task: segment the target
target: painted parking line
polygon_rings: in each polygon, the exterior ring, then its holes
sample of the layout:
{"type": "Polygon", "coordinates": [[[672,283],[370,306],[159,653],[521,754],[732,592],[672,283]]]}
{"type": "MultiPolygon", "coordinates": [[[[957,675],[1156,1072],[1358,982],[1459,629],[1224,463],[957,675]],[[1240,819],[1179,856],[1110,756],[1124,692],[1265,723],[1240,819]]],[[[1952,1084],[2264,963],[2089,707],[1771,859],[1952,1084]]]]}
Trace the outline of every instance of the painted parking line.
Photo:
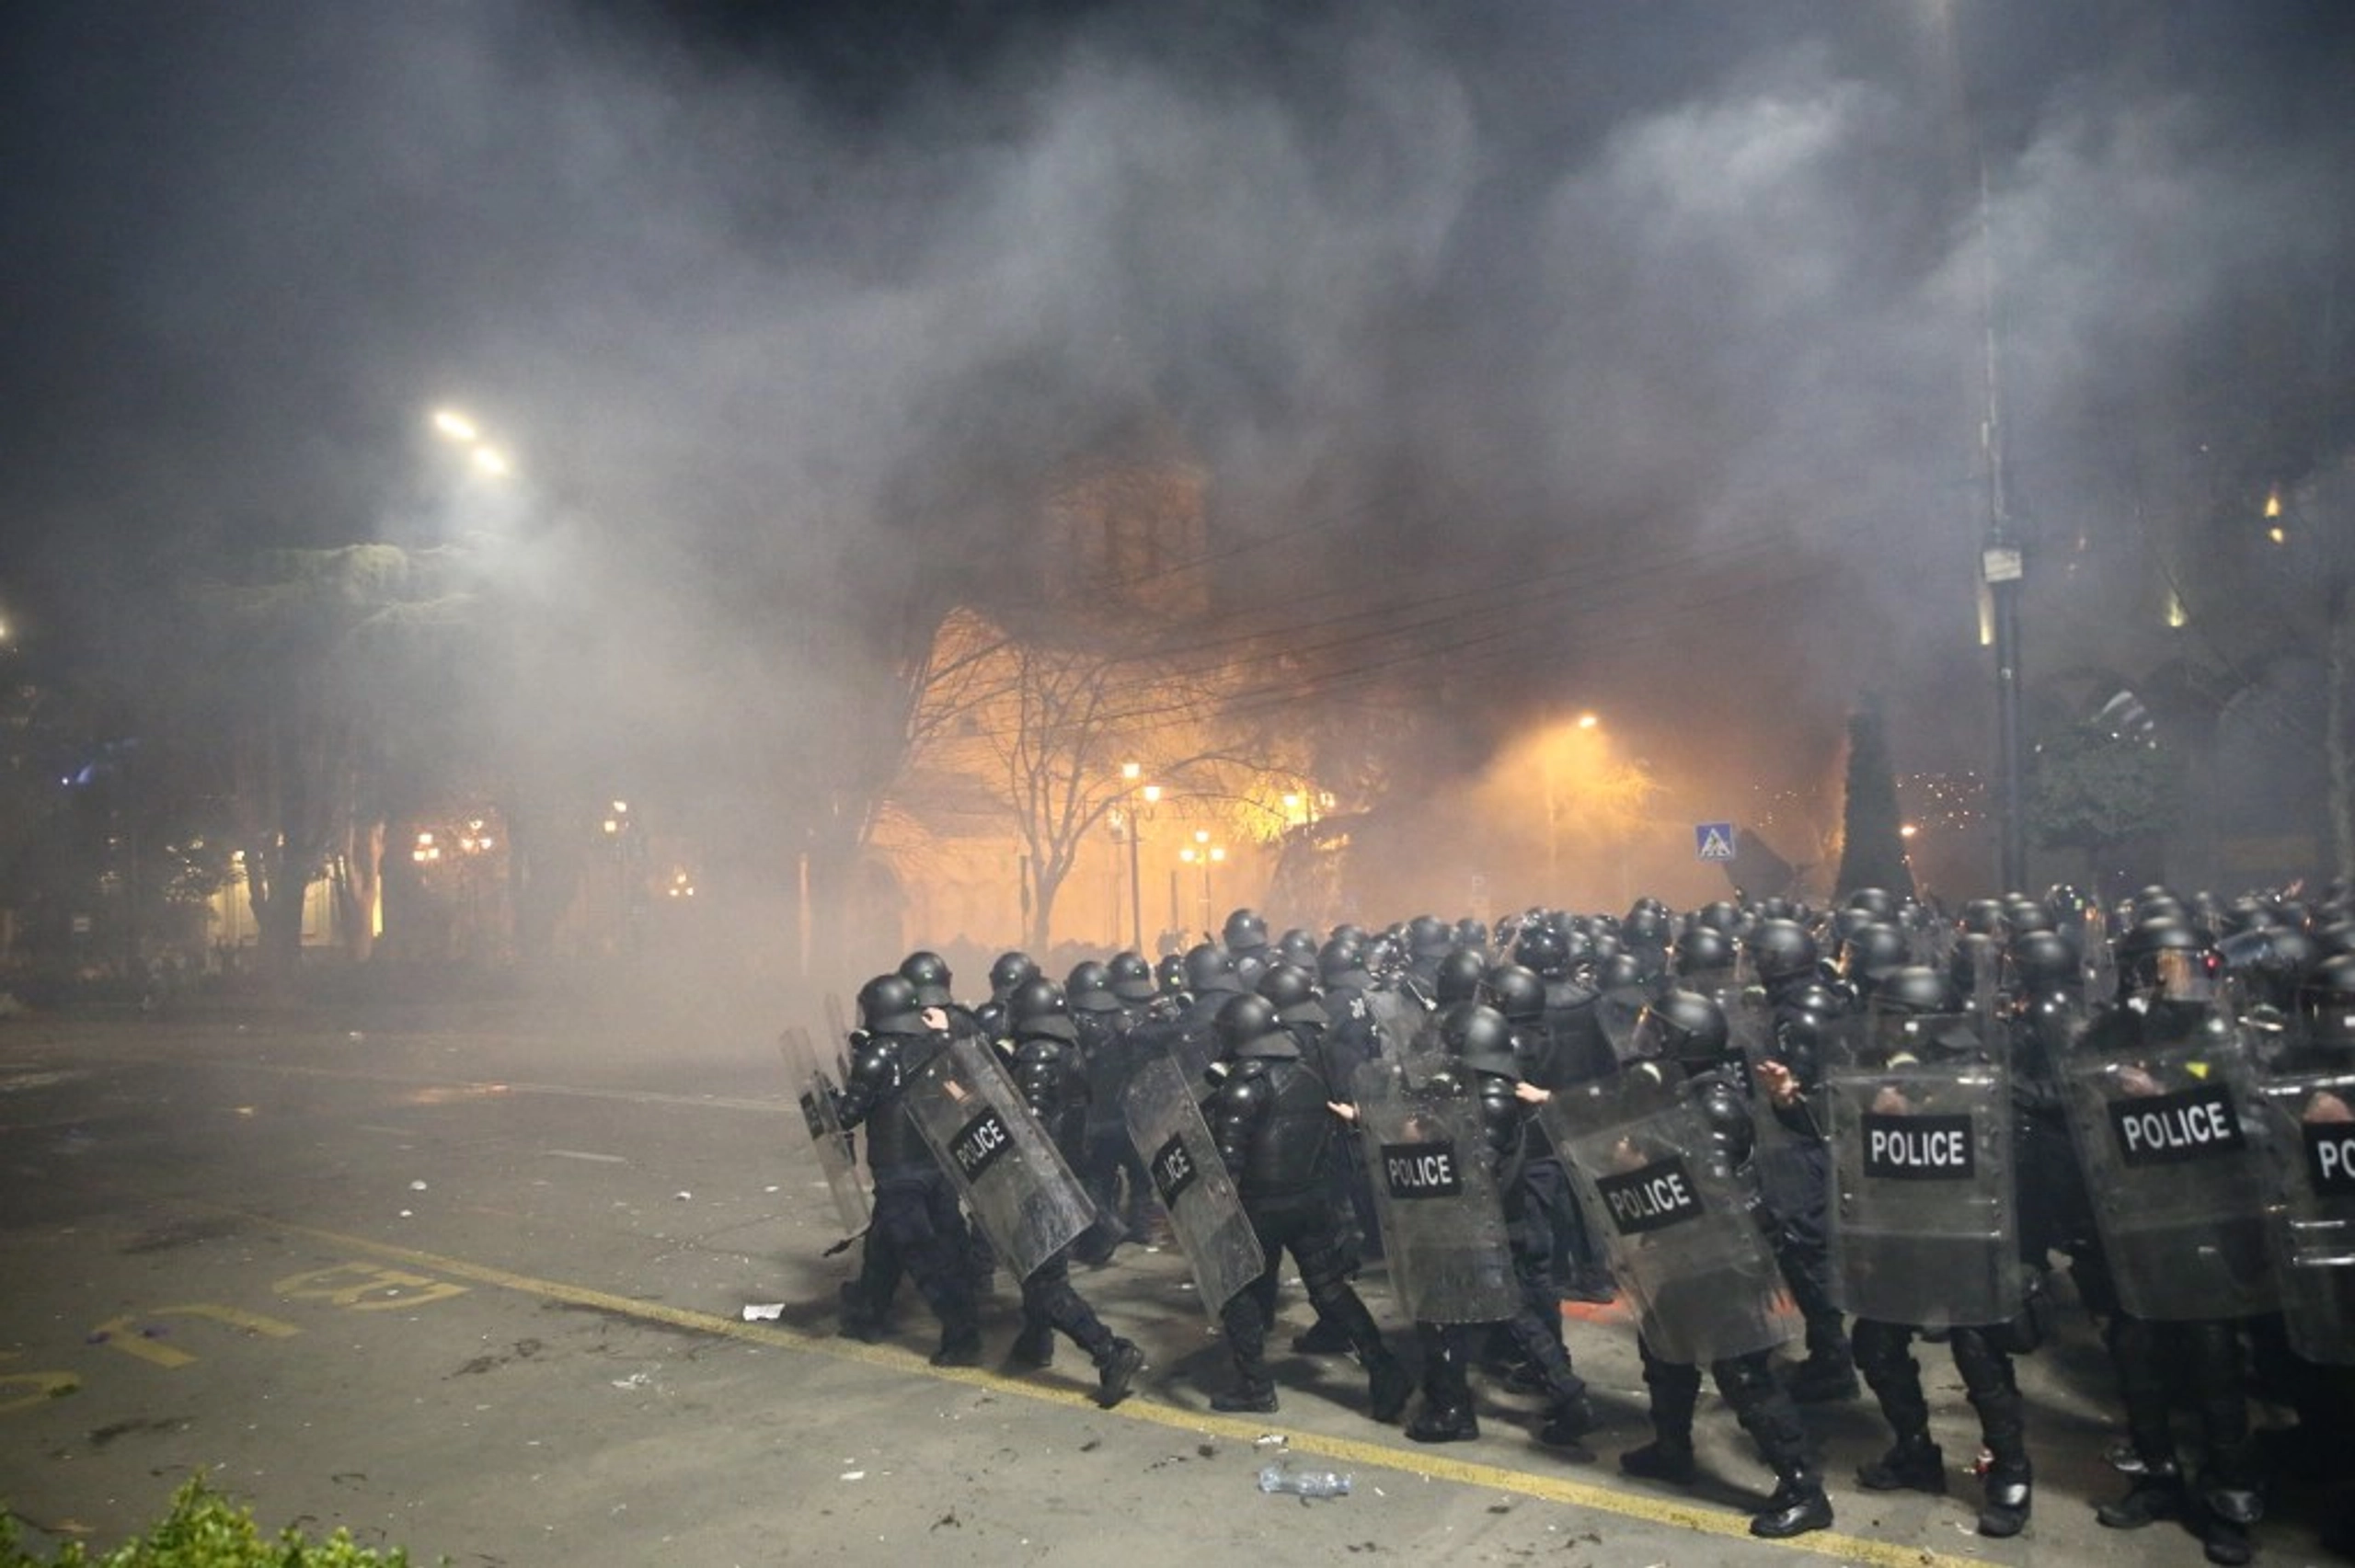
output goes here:
{"type": "MultiPolygon", "coordinates": [[[[798,1350],[963,1384],[1006,1395],[1223,1437],[1246,1448],[1271,1427],[1264,1418],[1249,1421],[1132,1398],[1108,1413],[1083,1391],[1004,1377],[985,1368],[936,1368],[913,1351],[816,1334],[651,1302],[353,1235],[291,1223],[262,1215],[236,1211],[254,1223],[515,1293],[765,1346],[798,1350]]],[[[1654,1525],[1736,1539],[1878,1568],[1987,1568],[1984,1559],[1940,1554],[1919,1546],[1821,1531],[1777,1542],[1755,1541],[1748,1533],[1746,1516],[1729,1508],[1703,1506],[1569,1479],[1317,1433],[1286,1430],[1290,1450],[1605,1513],[1654,1525]]]]}

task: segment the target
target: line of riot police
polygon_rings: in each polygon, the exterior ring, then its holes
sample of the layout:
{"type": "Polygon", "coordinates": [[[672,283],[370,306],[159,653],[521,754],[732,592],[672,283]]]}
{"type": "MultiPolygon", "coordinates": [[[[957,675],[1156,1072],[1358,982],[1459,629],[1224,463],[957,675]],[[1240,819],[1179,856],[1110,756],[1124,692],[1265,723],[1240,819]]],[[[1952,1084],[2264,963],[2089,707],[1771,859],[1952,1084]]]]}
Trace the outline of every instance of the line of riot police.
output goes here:
{"type": "Polygon", "coordinates": [[[1473,1373],[1543,1397],[1542,1442],[1576,1446],[1597,1423],[1564,1333],[1562,1301],[1623,1299],[1637,1322],[1654,1437],[1619,1459],[1627,1474],[1680,1486],[1698,1476],[1692,1428],[1706,1367],[1777,1482],[1751,1528],[1771,1538],[1829,1527],[1832,1514],[1800,1407],[1873,1392],[1892,1441],[1855,1472],[1862,1489],[1945,1491],[1948,1479],[1913,1346],[1945,1343],[1979,1422],[1980,1531],[2015,1536],[2032,1516],[2033,1468],[2015,1362],[2051,1333],[2062,1277],[2101,1332],[2128,1439],[2109,1457],[2129,1482],[2097,1516],[2117,1529],[2182,1518],[2215,1562],[2248,1562],[2268,1488],[2248,1405],[2257,1391],[2296,1409],[2281,1457],[2327,1466],[2355,1412],[2355,900],[2182,900],[2154,887],[2107,915],[2069,891],[1969,903],[1955,920],[1867,889],[1822,912],[1773,899],[1675,912],[1647,899],[1617,918],[1533,910],[1494,930],[1424,915],[1385,930],[1269,935],[1254,911],[1157,970],[1134,952],[1082,963],[1059,985],[1017,953],[994,964],[989,1001],[956,1007],[946,966],[922,951],[863,989],[838,1087],[806,1051],[804,1109],[838,1193],[860,1129],[874,1196],[858,1276],[842,1288],[843,1332],[880,1338],[903,1273],[941,1322],[940,1362],[979,1359],[978,1301],[993,1262],[1012,1269],[1024,1292],[1014,1364],[1045,1368],[1059,1330],[1091,1355],[1106,1405],[1128,1394],[1143,1354],[1104,1326],[1070,1281],[1070,1259],[1103,1265],[1132,1242],[1174,1240],[1235,1363],[1213,1409],[1269,1413],[1279,1400],[1265,1352],[1289,1253],[1317,1318],[1293,1349],[1357,1358],[1377,1422],[1406,1416],[1417,1380],[1351,1283],[1376,1258],[1411,1325],[1422,1397],[1406,1435],[1430,1443],[1479,1436],[1473,1373]],[[2176,1449],[2176,1413],[2188,1404],[2200,1436],[2190,1474],[2176,1449]]]}

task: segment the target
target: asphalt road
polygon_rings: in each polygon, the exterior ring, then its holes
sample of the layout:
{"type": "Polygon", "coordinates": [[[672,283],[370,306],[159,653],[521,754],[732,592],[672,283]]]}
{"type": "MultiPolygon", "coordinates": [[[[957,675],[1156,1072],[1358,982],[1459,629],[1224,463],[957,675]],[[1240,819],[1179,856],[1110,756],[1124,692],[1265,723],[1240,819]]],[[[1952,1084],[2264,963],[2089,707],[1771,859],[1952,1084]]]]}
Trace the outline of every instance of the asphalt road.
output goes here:
{"type": "MultiPolygon", "coordinates": [[[[1207,1409],[1228,1368],[1174,1255],[1133,1251],[1076,1280],[1102,1314],[1151,1356],[1139,1395],[1110,1413],[1094,1408],[1092,1370],[1070,1345],[1046,1373],[930,1368],[931,1324],[910,1291],[893,1344],[871,1347],[833,1337],[833,1292],[854,1260],[822,1255],[836,1225],[771,1042],[620,1024],[524,1026],[504,1019],[386,1031],[360,1019],[0,1022],[0,1495],[37,1543],[78,1537],[99,1551],[154,1520],[180,1479],[203,1468],[271,1528],[293,1522],[459,1564],[628,1568],[649,1564],[883,1563],[1524,1562],[1581,1567],[1832,1562],[1893,1565],[2200,1562],[2197,1540],[2170,1524],[2127,1535],[2097,1528],[2089,1505],[2116,1494],[2103,1368],[2083,1325],[2025,1366],[2039,1482],[2035,1520],[2021,1539],[1989,1543],[1971,1532],[1977,1486],[1958,1473],[1950,1497],[1862,1494],[1850,1475],[1886,1441],[1868,1402],[1812,1411],[1839,1513],[1835,1530],[1771,1546],[1742,1533],[1767,1479],[1714,1395],[1702,1409],[1706,1482],[1691,1494],[1626,1482],[1613,1458],[1648,1436],[1630,1330],[1607,1309],[1570,1323],[1573,1349],[1608,1421],[1583,1451],[1538,1447],[1534,1400],[1485,1389],[1480,1440],[1427,1449],[1363,1417],[1361,1379],[1343,1362],[1282,1359],[1280,1415],[1234,1419],[1207,1409]],[[1261,1494],[1255,1478],[1280,1439],[1293,1463],[1350,1472],[1351,1495],[1315,1504],[1261,1494]],[[745,1307],[781,1303],[776,1322],[746,1322],[745,1307]]],[[[1924,1357],[1949,1462],[1966,1463],[1977,1446],[1952,1368],[1932,1346],[1924,1357]]],[[[2264,1562],[2320,1562],[2306,1500],[2290,1494],[2262,1534],[2264,1562]]],[[[1017,1301],[1003,1283],[984,1322],[994,1352],[1011,1341],[1017,1301]]],[[[1408,1340],[1376,1269],[1363,1289],[1403,1348],[1408,1340]]],[[[1276,1346],[1309,1318],[1293,1288],[1276,1346]]]]}

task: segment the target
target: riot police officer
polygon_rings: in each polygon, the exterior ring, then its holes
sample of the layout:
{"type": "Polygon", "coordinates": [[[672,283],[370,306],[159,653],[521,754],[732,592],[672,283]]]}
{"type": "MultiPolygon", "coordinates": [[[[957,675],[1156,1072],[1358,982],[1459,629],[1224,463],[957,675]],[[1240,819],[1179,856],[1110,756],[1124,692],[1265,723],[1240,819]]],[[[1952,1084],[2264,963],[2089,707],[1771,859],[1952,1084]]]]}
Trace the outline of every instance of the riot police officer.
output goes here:
{"type": "Polygon", "coordinates": [[[2126,1495],[2096,1510],[2102,1526],[2127,1530],[2194,1513],[2211,1562],[2247,1562],[2262,1508],[2259,1456],[2250,1430],[2239,1319],[2269,1309],[2275,1298],[2257,1194],[2257,1169],[2237,1126],[2241,1043],[2215,1006],[2218,963],[2205,938],[2156,891],[2137,900],[2163,911],[2132,926],[2118,944],[2119,1003],[2095,1021],[2083,1036],[2070,1107],[2078,1146],[2085,1158],[2103,1243],[2097,1255],[2079,1259],[2074,1271],[2089,1310],[2108,1321],[2105,1334],[2140,1470],[2126,1495]],[[2171,1373],[2185,1378],[2200,1421],[2205,1457],[2196,1494],[2181,1471],[2172,1425],[2171,1373]],[[2164,1214],[2127,1213],[2122,1206],[2151,1208],[2150,1190],[2198,1185],[2200,1203],[2160,1202],[2164,1214]],[[2152,1139],[2179,1144],[2159,1163],[2135,1155],[2132,1143],[2152,1139]],[[2137,1101],[2160,1107],[2138,1114],[2137,1101]]]}
{"type": "Polygon", "coordinates": [[[1895,1437],[1890,1450],[1856,1471],[1866,1490],[1945,1492],[1946,1474],[1911,1342],[1935,1314],[1940,1322],[1990,1455],[1978,1529],[1992,1539],[2018,1535],[2030,1513],[2032,1473],[2025,1439],[2025,1409],[2011,1358],[2034,1349],[2040,1338],[2022,1285],[2006,1159],[2014,1107],[2001,1063],[1990,1059],[1988,1036],[1997,1022],[1963,1013],[1960,995],[1936,968],[1910,965],[1883,978],[1876,995],[1876,1035],[1838,1074],[1840,1163],[1844,1173],[1844,1288],[1858,1314],[1851,1333],[1855,1360],[1895,1437]],[[1852,1203],[1876,1222],[1846,1236],[1852,1203]],[[1937,1234],[1922,1225],[1924,1207],[1940,1210],[1937,1234]]]}
{"type": "MultiPolygon", "coordinates": [[[[1423,1085],[1432,1093],[1459,1095],[1475,1106],[1483,1143],[1479,1150],[1500,1199],[1508,1244],[1514,1254],[1515,1288],[1503,1325],[1548,1401],[1547,1417],[1538,1435],[1546,1444],[1572,1445],[1596,1424],[1584,1382],[1577,1374],[1559,1331],[1558,1299],[1545,1287],[1545,1269],[1530,1253],[1548,1254],[1551,1238],[1514,1234],[1516,1219],[1526,1220],[1525,1208],[1516,1201],[1532,1107],[1515,1093],[1522,1080],[1512,1028],[1503,1013],[1481,1002],[1456,1002],[1439,1016],[1438,1040],[1446,1062],[1423,1085]]],[[[1416,1330],[1423,1365],[1423,1407],[1407,1429],[1408,1437],[1426,1443],[1469,1440],[1479,1434],[1467,1375],[1473,1348],[1470,1324],[1417,1322],[1416,1330]]]]}
{"type": "MultiPolygon", "coordinates": [[[[1689,1486],[1699,1478],[1693,1435],[1701,1379],[1699,1366],[1661,1346],[1706,1345],[1710,1376],[1777,1480],[1776,1489],[1749,1526],[1762,1539],[1782,1539],[1831,1527],[1833,1511],[1808,1454],[1806,1435],[1796,1402],[1773,1372],[1771,1345],[1789,1331],[1773,1328],[1772,1274],[1762,1235],[1773,1223],[1758,1202],[1749,1164],[1755,1135],[1747,1087],[1740,1083],[1723,1011],[1712,998],[1672,990],[1648,1005],[1637,1022],[1631,1065],[1607,1086],[1614,1100],[1639,1110],[1654,1100],[1671,1109],[1630,1116],[1626,1126],[1655,1128],[1665,1147],[1651,1147],[1610,1117],[1602,1138],[1575,1158],[1594,1166],[1583,1173],[1600,1196],[1603,1180],[1643,1181],[1649,1171],[1683,1172],[1662,1212],[1626,1220],[1616,1245],[1633,1247],[1685,1228],[1714,1224],[1741,1242],[1741,1250],[1706,1253],[1718,1266],[1696,1277],[1654,1279],[1648,1297],[1629,1284],[1642,1314],[1638,1343],[1654,1433],[1653,1442],[1621,1454],[1620,1469],[1631,1476],[1689,1486]],[[1725,1193],[1748,1211],[1738,1216],[1709,1208],[1694,1189],[1725,1193]],[[1668,1129],[1696,1116],[1699,1130],[1687,1141],[1668,1129]]],[[[1521,1096],[1542,1104],[1555,1096],[1526,1084],[1521,1096]]],[[[1629,1194],[1630,1209],[1647,1206],[1629,1194]]]]}
{"type": "Polygon", "coordinates": [[[842,1328],[846,1336],[879,1340],[901,1275],[910,1276],[941,1325],[941,1341],[932,1361],[942,1366],[978,1366],[982,1353],[968,1255],[970,1242],[955,1187],[925,1141],[902,1099],[916,1072],[947,1046],[948,1018],[938,1008],[919,1008],[916,987],[895,974],[877,977],[861,989],[857,1001],[862,1034],[856,1039],[847,1081],[834,1100],[837,1119],[844,1128],[866,1127],[865,1153],[874,1185],[874,1207],[859,1277],[842,1290],[842,1328]]]}
{"type": "Polygon", "coordinates": [[[1339,1129],[1329,1088],[1302,1058],[1297,1040],[1277,1023],[1273,1004],[1253,993],[1229,994],[1215,1018],[1221,1075],[1203,1109],[1212,1134],[1268,1261],[1259,1280],[1227,1301],[1221,1316],[1236,1372],[1235,1386],[1212,1397],[1214,1410],[1272,1413],[1278,1407],[1277,1389],[1265,1362],[1266,1335],[1274,1320],[1281,1256],[1289,1251],[1318,1317],[1343,1325],[1369,1376],[1371,1413],[1376,1421],[1394,1421],[1403,1409],[1413,1385],[1348,1278],[1348,1264],[1329,1195],[1339,1129]]]}
{"type": "MultiPolygon", "coordinates": [[[[1054,982],[1036,976],[1017,985],[1005,1001],[1013,1047],[1012,1072],[1016,1087],[1037,1120],[1066,1157],[1084,1140],[1089,1085],[1080,1059],[1079,1032],[1063,990],[1054,982]]],[[[1061,1331],[1087,1353],[1098,1370],[1097,1404],[1109,1409],[1124,1400],[1145,1359],[1136,1345],[1111,1333],[1070,1282],[1067,1248],[1047,1258],[1021,1282],[1021,1326],[1010,1356],[1017,1365],[1042,1369],[1052,1363],[1054,1333],[1061,1331]]]]}

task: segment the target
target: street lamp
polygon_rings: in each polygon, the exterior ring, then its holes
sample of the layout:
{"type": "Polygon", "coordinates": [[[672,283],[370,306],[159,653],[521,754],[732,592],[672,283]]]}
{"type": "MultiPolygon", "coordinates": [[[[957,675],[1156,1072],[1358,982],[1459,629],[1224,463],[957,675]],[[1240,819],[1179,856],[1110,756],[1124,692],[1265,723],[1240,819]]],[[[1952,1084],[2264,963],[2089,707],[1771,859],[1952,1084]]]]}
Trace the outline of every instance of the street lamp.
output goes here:
{"type": "Polygon", "coordinates": [[[495,478],[504,478],[512,473],[512,464],[503,451],[488,441],[475,420],[459,410],[443,406],[431,412],[429,422],[437,434],[465,449],[470,463],[477,471],[495,478]]]}
{"type": "Polygon", "coordinates": [[[1201,872],[1201,900],[1202,928],[1207,935],[1212,928],[1212,867],[1224,860],[1226,853],[1224,847],[1210,843],[1210,830],[1199,829],[1193,833],[1195,842],[1180,849],[1180,860],[1189,864],[1199,864],[1201,872]]]}
{"type": "Polygon", "coordinates": [[[1143,808],[1158,804],[1163,787],[1155,784],[1140,784],[1142,770],[1140,763],[1130,761],[1122,763],[1121,773],[1132,800],[1127,814],[1127,832],[1132,938],[1136,952],[1145,952],[1142,925],[1142,904],[1140,847],[1143,814],[1137,802],[1141,799],[1143,808]]]}

